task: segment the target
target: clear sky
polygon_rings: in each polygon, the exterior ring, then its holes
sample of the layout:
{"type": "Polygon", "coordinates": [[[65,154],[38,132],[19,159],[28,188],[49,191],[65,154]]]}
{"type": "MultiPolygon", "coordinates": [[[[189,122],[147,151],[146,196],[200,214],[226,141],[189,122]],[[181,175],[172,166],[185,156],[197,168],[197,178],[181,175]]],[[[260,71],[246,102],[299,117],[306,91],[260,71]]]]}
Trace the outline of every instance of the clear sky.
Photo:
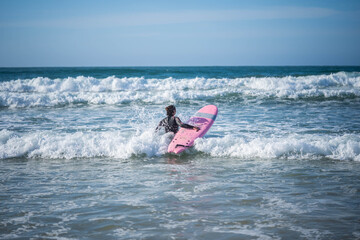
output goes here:
{"type": "Polygon", "coordinates": [[[97,0],[0,0],[0,67],[59,66],[163,66],[266,65],[360,65],[360,0],[208,0],[204,1],[188,0],[175,1],[167,0],[162,1],[150,0],[97,0]]]}

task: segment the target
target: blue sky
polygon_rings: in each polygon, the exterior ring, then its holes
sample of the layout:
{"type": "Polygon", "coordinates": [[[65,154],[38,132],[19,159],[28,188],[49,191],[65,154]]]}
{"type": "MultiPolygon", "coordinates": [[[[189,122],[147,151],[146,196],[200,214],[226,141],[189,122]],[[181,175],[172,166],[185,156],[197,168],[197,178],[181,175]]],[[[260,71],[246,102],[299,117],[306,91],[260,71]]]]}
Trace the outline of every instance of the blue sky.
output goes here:
{"type": "Polygon", "coordinates": [[[0,0],[0,67],[63,66],[165,66],[264,65],[360,65],[360,1],[356,0],[285,0],[262,0],[180,1],[142,1],[128,0],[120,1],[64,0],[60,1],[50,0],[0,0]]]}

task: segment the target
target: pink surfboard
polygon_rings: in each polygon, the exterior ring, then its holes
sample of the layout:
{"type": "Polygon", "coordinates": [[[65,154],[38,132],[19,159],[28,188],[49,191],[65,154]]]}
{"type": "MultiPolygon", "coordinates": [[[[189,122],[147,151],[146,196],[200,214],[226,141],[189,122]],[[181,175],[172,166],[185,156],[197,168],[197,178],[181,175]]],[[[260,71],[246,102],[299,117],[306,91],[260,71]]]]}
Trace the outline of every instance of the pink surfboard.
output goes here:
{"type": "Polygon", "coordinates": [[[199,127],[201,129],[198,131],[191,129],[181,128],[175,135],[168,147],[168,152],[177,154],[182,152],[192,146],[193,146],[195,139],[203,137],[210,128],[214,122],[216,118],[218,111],[217,107],[214,105],[207,105],[195,113],[187,122],[188,124],[199,127]]]}

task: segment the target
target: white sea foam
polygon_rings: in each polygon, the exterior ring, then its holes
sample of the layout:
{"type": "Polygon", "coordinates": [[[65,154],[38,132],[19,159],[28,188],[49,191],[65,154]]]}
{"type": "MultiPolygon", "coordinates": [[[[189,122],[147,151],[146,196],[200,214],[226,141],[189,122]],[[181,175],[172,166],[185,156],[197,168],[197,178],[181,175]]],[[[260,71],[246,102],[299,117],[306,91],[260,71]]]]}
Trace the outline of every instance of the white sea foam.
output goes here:
{"type": "Polygon", "coordinates": [[[245,98],[249,97],[266,98],[270,97],[295,99],[320,97],[325,98],[338,97],[342,98],[353,97],[360,97],[360,73],[352,73],[340,72],[335,74],[306,76],[296,77],[292,76],[282,77],[272,77],[222,78],[193,78],[177,79],[173,78],[157,79],[149,79],[142,77],[120,78],[113,76],[101,79],[90,77],[79,76],[74,78],[70,77],[62,79],[52,79],[41,77],[30,79],[20,79],[0,83],[0,106],[9,107],[19,107],[52,106],[76,103],[101,104],[120,104],[135,101],[140,101],[154,103],[174,102],[184,100],[200,100],[218,98],[225,98],[229,95],[236,95],[245,98]]]}
{"type": "Polygon", "coordinates": [[[259,137],[250,139],[228,136],[221,138],[211,138],[197,139],[195,146],[196,150],[210,154],[212,156],[247,158],[301,158],[310,158],[325,157],[342,160],[353,160],[360,161],[360,136],[353,134],[345,134],[347,135],[335,136],[303,135],[294,135],[283,137],[275,137],[267,138],[259,137]]]}
{"type": "MultiPolygon", "coordinates": [[[[124,136],[119,132],[90,132],[58,133],[50,131],[40,131],[33,133],[20,134],[3,129],[0,133],[0,159],[17,157],[64,158],[68,159],[75,158],[110,157],[125,159],[135,156],[158,156],[163,155],[167,152],[167,147],[171,139],[171,134],[158,135],[151,130],[131,136],[124,136]]],[[[195,143],[194,152],[202,152],[214,157],[233,157],[241,159],[258,158],[268,159],[273,158],[295,158],[300,159],[326,157],[341,160],[351,160],[360,161],[360,136],[353,134],[346,134],[337,136],[301,135],[294,135],[282,137],[273,137],[269,138],[255,137],[251,139],[247,139],[240,137],[227,136],[219,138],[209,138],[197,139],[195,143]]]]}
{"type": "Polygon", "coordinates": [[[166,153],[167,147],[171,139],[171,133],[163,135],[158,135],[149,130],[138,135],[126,138],[120,135],[120,132],[94,132],[56,133],[49,131],[41,131],[22,135],[13,133],[7,130],[2,130],[0,133],[0,159],[27,156],[25,157],[56,158],[64,158],[68,159],[75,158],[102,157],[112,157],[125,159],[135,155],[143,155],[154,156],[166,153]]]}

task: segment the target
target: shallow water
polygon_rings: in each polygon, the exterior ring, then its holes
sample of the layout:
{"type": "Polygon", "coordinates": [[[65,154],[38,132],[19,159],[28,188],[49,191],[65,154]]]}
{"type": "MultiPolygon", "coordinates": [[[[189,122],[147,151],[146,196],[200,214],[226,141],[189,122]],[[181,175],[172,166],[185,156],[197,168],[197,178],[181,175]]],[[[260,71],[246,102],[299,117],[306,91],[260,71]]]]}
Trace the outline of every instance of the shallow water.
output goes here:
{"type": "Polygon", "coordinates": [[[262,159],[240,160],[225,158],[212,158],[198,154],[179,157],[139,158],[124,160],[103,158],[63,160],[34,159],[24,160],[9,159],[1,161],[1,205],[2,211],[1,230],[2,238],[30,237],[39,238],[67,238],[156,239],[294,239],[298,238],[313,239],[355,239],[359,237],[359,192],[360,180],[358,176],[359,164],[354,162],[341,162],[327,159],[315,160],[296,160],[262,159]]]}
{"type": "Polygon", "coordinates": [[[46,68],[0,69],[0,238],[111,239],[360,239],[360,72],[360,67],[240,67],[164,68],[46,68]],[[164,116],[164,106],[175,103],[179,118],[185,121],[201,107],[208,104],[216,104],[220,111],[213,126],[203,139],[198,139],[193,148],[178,156],[165,153],[172,134],[154,133],[155,126],[164,116]]]}

